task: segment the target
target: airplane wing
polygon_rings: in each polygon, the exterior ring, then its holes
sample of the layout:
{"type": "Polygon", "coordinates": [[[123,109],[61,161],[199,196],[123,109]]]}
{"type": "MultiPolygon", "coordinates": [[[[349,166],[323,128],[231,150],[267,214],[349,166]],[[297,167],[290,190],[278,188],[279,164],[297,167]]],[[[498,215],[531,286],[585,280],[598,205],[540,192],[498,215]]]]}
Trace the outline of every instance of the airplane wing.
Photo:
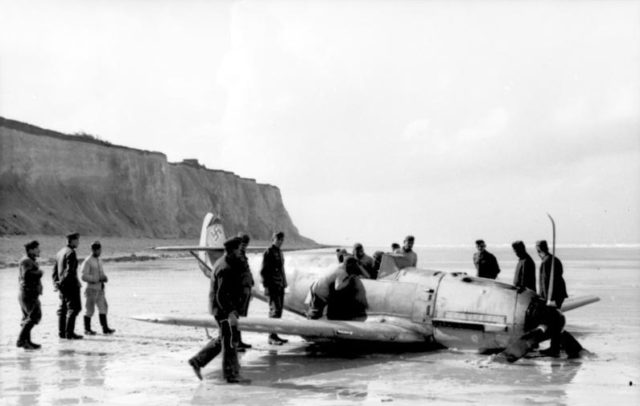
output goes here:
{"type": "MultiPolygon", "coordinates": [[[[163,251],[184,252],[200,252],[204,251],[209,252],[224,252],[224,247],[202,246],[160,246],[158,247],[152,247],[153,250],[163,251]]],[[[299,248],[290,248],[284,247],[280,249],[284,252],[315,250],[324,248],[326,247],[310,248],[303,247],[299,248]]],[[[257,252],[263,252],[270,247],[264,246],[250,246],[246,248],[246,252],[254,253],[257,252]]]]}
{"type": "MultiPolygon", "coordinates": [[[[425,343],[425,336],[419,332],[393,324],[381,322],[293,319],[280,319],[248,317],[239,319],[238,328],[242,331],[246,331],[270,333],[274,332],[289,335],[296,335],[308,338],[319,338],[343,340],[409,343],[425,343]]],[[[211,328],[218,328],[213,316],[202,316],[176,317],[168,315],[146,314],[131,317],[136,320],[155,323],[183,326],[211,328]]]]}
{"type": "Polygon", "coordinates": [[[564,312],[572,310],[592,303],[598,302],[600,299],[599,297],[591,295],[586,296],[582,296],[565,300],[562,305],[561,311],[564,312]]]}

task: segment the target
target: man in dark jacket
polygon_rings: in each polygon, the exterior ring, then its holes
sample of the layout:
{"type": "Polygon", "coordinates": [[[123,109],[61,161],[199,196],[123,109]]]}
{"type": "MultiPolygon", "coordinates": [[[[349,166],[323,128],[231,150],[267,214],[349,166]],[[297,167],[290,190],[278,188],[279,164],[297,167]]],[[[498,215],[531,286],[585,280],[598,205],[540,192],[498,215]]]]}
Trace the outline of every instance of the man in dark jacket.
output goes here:
{"type": "Polygon", "coordinates": [[[539,281],[540,296],[545,299],[547,303],[560,309],[564,301],[568,296],[565,282],[563,278],[563,267],[561,262],[557,257],[553,257],[549,252],[548,246],[546,240],[541,240],[536,243],[536,248],[541,259],[539,281]],[[553,292],[549,292],[550,288],[552,263],[554,269],[553,292]]]}
{"type": "Polygon", "coordinates": [[[240,377],[240,367],[237,354],[237,349],[232,335],[237,332],[237,324],[241,303],[241,297],[243,289],[241,281],[242,266],[241,239],[236,237],[228,240],[224,243],[225,255],[217,260],[213,267],[211,279],[209,298],[209,310],[214,317],[219,327],[219,336],[209,342],[193,357],[188,361],[198,378],[202,381],[201,369],[217,356],[222,351],[223,353],[223,375],[228,383],[248,383],[248,381],[240,377]]]}
{"type": "Polygon", "coordinates": [[[76,249],[79,245],[79,233],[72,233],[67,236],[67,246],[61,249],[56,256],[56,260],[52,274],[54,288],[59,291],[61,303],[57,312],[58,316],[59,337],[70,339],[82,339],[82,335],[76,335],[74,331],[76,317],[80,312],[82,307],[81,298],[81,285],[77,274],[78,262],[76,253],[76,249]]]}
{"type": "MultiPolygon", "coordinates": [[[[539,284],[540,296],[546,301],[547,306],[561,309],[563,302],[568,296],[564,279],[563,278],[563,267],[561,261],[556,257],[552,256],[549,252],[548,246],[545,240],[536,241],[537,252],[542,260],[540,267],[539,284]],[[552,266],[553,268],[553,291],[550,293],[551,275],[552,266]]],[[[550,348],[540,351],[541,354],[555,357],[559,356],[561,344],[561,335],[556,335],[551,337],[550,348]]]]}
{"type": "Polygon", "coordinates": [[[21,307],[22,315],[21,330],[17,342],[17,346],[28,350],[41,348],[41,345],[31,342],[31,330],[41,319],[42,315],[39,297],[42,293],[42,289],[41,278],[44,272],[39,267],[36,259],[40,254],[39,242],[34,240],[25,245],[26,255],[19,261],[19,302],[21,307]]]}
{"type": "MultiPolygon", "coordinates": [[[[283,232],[278,232],[273,234],[272,245],[264,252],[261,272],[261,276],[265,294],[269,298],[270,318],[281,318],[283,309],[285,290],[287,286],[287,282],[284,267],[284,260],[281,249],[285,236],[283,232]]],[[[281,345],[289,341],[279,337],[276,333],[269,334],[269,344],[274,345],[281,345]]]]}
{"type": "Polygon", "coordinates": [[[473,261],[478,273],[478,277],[486,278],[491,279],[496,279],[497,275],[500,273],[500,269],[497,260],[494,255],[487,251],[485,242],[482,240],[476,240],[476,245],[477,251],[473,257],[473,261]]]}
{"type": "MultiPolygon", "coordinates": [[[[254,281],[253,277],[246,254],[246,250],[250,241],[249,235],[240,233],[238,236],[241,240],[241,258],[242,266],[241,281],[243,288],[239,315],[245,318],[248,314],[248,310],[252,295],[252,289],[254,285],[254,281]]],[[[238,351],[244,351],[249,348],[253,348],[251,345],[243,342],[240,331],[239,330],[236,338],[238,343],[238,351]]]]}
{"type": "Polygon", "coordinates": [[[516,255],[519,259],[515,269],[513,285],[519,288],[526,288],[536,292],[535,268],[535,264],[533,260],[527,252],[524,243],[521,241],[516,241],[512,243],[512,247],[516,255]]]}

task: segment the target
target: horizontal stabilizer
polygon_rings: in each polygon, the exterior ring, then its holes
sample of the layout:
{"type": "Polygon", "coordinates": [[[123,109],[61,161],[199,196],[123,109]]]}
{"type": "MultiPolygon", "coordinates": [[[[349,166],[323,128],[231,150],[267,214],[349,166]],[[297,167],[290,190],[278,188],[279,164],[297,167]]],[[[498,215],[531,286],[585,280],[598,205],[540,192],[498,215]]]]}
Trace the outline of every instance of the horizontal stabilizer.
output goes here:
{"type": "MultiPolygon", "coordinates": [[[[326,320],[291,319],[258,318],[248,317],[239,319],[238,327],[242,331],[247,331],[269,333],[274,332],[289,335],[296,335],[309,338],[324,338],[342,340],[411,343],[420,343],[425,342],[425,336],[419,332],[388,323],[374,322],[326,320]]],[[[169,315],[146,314],[131,317],[136,320],[162,324],[197,327],[216,328],[217,324],[212,316],[173,317],[169,315]]]]}
{"type": "MultiPolygon", "coordinates": [[[[224,252],[224,247],[200,246],[161,246],[159,247],[152,247],[152,249],[160,251],[185,252],[203,252],[201,251],[210,252],[224,252]]],[[[245,252],[252,253],[259,252],[263,252],[270,247],[264,246],[250,246],[246,248],[245,252]]],[[[307,251],[316,250],[319,248],[281,248],[282,252],[299,251],[307,251]]]]}
{"type": "Polygon", "coordinates": [[[564,312],[572,310],[592,303],[598,302],[600,299],[599,297],[591,295],[586,296],[582,296],[565,300],[561,307],[561,311],[564,312]]]}
{"type": "Polygon", "coordinates": [[[223,252],[225,248],[221,247],[217,247],[197,246],[162,246],[160,247],[153,247],[154,250],[165,251],[182,251],[186,252],[195,251],[204,251],[223,252]]]}

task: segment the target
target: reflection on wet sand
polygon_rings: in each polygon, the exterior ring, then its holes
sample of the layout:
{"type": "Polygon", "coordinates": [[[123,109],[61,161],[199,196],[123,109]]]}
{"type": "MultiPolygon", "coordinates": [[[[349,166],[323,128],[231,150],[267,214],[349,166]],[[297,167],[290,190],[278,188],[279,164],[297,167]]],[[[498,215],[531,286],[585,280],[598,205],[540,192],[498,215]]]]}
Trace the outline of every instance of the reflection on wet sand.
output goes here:
{"type": "Polygon", "coordinates": [[[83,351],[71,349],[59,349],[56,365],[58,372],[57,376],[55,377],[61,397],[56,400],[61,404],[77,404],[89,401],[99,401],[102,400],[93,396],[101,391],[92,392],[91,387],[103,387],[105,382],[105,372],[109,354],[101,352],[83,351]],[[82,397],[78,397],[73,389],[82,388],[84,393],[82,397]]]}
{"type": "Polygon", "coordinates": [[[18,404],[26,405],[31,404],[38,404],[40,399],[41,387],[40,383],[37,377],[32,374],[33,365],[32,364],[31,354],[28,353],[18,358],[18,375],[19,373],[18,384],[19,388],[18,395],[18,404]]]}

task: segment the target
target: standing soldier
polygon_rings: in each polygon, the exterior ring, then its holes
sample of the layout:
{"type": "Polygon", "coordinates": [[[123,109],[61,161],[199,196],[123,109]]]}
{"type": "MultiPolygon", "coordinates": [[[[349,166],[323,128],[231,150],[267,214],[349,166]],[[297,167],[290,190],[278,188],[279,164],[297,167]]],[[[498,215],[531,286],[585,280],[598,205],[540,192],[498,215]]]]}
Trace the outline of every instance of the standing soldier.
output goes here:
{"type": "MultiPolygon", "coordinates": [[[[563,267],[561,262],[557,257],[550,255],[547,243],[544,239],[536,242],[537,251],[542,261],[540,265],[539,286],[539,295],[546,301],[548,306],[561,309],[563,302],[568,296],[565,282],[563,278],[563,267]],[[553,292],[550,292],[551,274],[552,266],[553,268],[553,292]]],[[[561,336],[557,334],[551,337],[549,349],[541,350],[540,353],[547,356],[558,357],[560,353],[561,341],[561,336]]],[[[574,357],[579,350],[572,350],[571,357],[574,357]]]]}
{"type": "Polygon", "coordinates": [[[237,237],[228,240],[224,243],[225,255],[217,260],[213,266],[213,270],[211,278],[209,298],[209,308],[219,327],[219,336],[211,340],[193,357],[188,361],[197,377],[202,380],[201,370],[223,350],[223,375],[228,383],[248,383],[249,381],[240,377],[240,368],[233,336],[237,329],[237,323],[240,306],[240,300],[243,288],[241,282],[242,265],[241,260],[241,239],[237,237]]]}
{"type": "Polygon", "coordinates": [[[44,272],[39,267],[36,259],[40,254],[39,242],[34,240],[25,245],[26,255],[19,261],[19,302],[21,307],[22,315],[21,330],[17,342],[17,346],[28,350],[41,348],[41,345],[31,342],[31,330],[41,319],[42,315],[39,297],[42,293],[42,289],[41,278],[44,272]]]}
{"type": "Polygon", "coordinates": [[[563,267],[561,262],[557,257],[553,257],[553,263],[554,273],[552,297],[549,297],[549,290],[551,278],[552,260],[552,256],[549,252],[548,246],[545,240],[536,241],[537,252],[542,260],[540,267],[539,284],[540,296],[559,309],[561,308],[564,301],[568,296],[567,294],[566,285],[563,276],[563,267]]]}
{"type": "Polygon", "coordinates": [[[59,337],[70,339],[82,339],[82,335],[76,335],[74,331],[75,327],[75,321],[82,308],[81,299],[81,285],[77,275],[78,261],[75,249],[79,246],[79,233],[72,233],[67,236],[67,246],[63,248],[57,253],[52,276],[55,289],[59,291],[61,303],[57,313],[58,317],[59,337]]]}
{"type": "MultiPolygon", "coordinates": [[[[248,314],[248,310],[251,299],[252,289],[254,285],[254,281],[246,254],[246,250],[250,241],[249,235],[241,233],[238,237],[241,239],[241,260],[243,267],[241,275],[241,282],[243,287],[243,291],[239,315],[245,318],[248,314]]],[[[239,330],[236,338],[238,345],[238,351],[242,352],[253,346],[242,341],[241,333],[239,330]]]]}
{"type": "Polygon", "coordinates": [[[91,329],[91,318],[94,313],[96,304],[98,308],[100,322],[104,334],[113,334],[115,330],[109,328],[107,320],[108,305],[105,295],[105,283],[109,281],[103,270],[103,265],[100,257],[101,253],[101,245],[99,241],[95,241],[91,246],[92,254],[85,259],[82,264],[82,280],[88,283],[85,289],[85,307],[84,326],[86,335],[94,335],[97,333],[91,329]]]}
{"type": "Polygon", "coordinates": [[[477,250],[473,257],[473,261],[478,273],[478,277],[491,279],[495,279],[500,272],[500,269],[496,257],[486,250],[486,245],[484,241],[480,239],[475,242],[477,250]]]}
{"type": "MultiPolygon", "coordinates": [[[[262,282],[264,287],[265,295],[269,297],[270,318],[281,318],[283,309],[285,289],[287,285],[286,277],[284,267],[284,260],[281,249],[285,236],[283,232],[278,232],[273,234],[272,245],[264,252],[261,272],[262,282]]],[[[289,341],[279,337],[276,333],[269,334],[269,344],[274,345],[281,345],[289,341]]]]}
{"type": "Polygon", "coordinates": [[[521,241],[516,241],[512,243],[512,247],[516,255],[519,259],[515,269],[513,285],[519,288],[526,288],[536,292],[535,269],[535,264],[533,260],[527,252],[524,243],[521,241]]]}

